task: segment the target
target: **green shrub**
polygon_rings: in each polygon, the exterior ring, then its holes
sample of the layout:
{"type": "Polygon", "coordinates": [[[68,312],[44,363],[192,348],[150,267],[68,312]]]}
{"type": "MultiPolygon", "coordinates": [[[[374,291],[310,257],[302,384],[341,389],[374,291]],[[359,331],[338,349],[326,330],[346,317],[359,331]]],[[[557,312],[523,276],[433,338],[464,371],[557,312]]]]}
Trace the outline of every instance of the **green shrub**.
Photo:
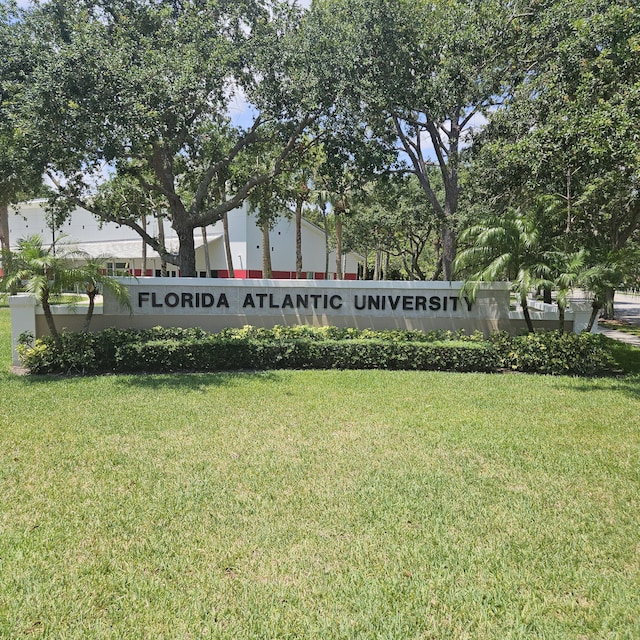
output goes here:
{"type": "Polygon", "coordinates": [[[126,344],[116,350],[114,369],[119,372],[147,371],[152,372],[169,372],[190,370],[209,371],[249,369],[255,367],[254,341],[243,339],[233,340],[212,336],[207,338],[180,340],[175,338],[143,341],[126,344]]]}
{"type": "Polygon", "coordinates": [[[104,351],[113,343],[99,334],[85,333],[74,333],[62,332],[60,336],[60,348],[51,336],[44,336],[35,340],[27,336],[21,339],[17,347],[18,355],[23,365],[33,374],[60,373],[101,373],[109,370],[106,364],[109,360],[109,354],[104,351]]]}
{"type": "Polygon", "coordinates": [[[127,344],[118,350],[116,367],[118,371],[151,371],[155,372],[192,370],[207,371],[251,369],[396,369],[474,371],[496,371],[499,363],[498,352],[490,345],[459,342],[443,343],[392,342],[380,340],[332,340],[302,339],[274,340],[224,336],[192,341],[160,340],[127,344]]]}
{"type": "Polygon", "coordinates": [[[283,326],[277,325],[270,329],[247,325],[241,329],[229,328],[222,330],[219,335],[227,337],[240,338],[251,338],[259,340],[294,340],[298,339],[323,340],[344,340],[377,339],[393,342],[413,341],[418,342],[439,342],[455,340],[460,341],[484,341],[483,333],[477,331],[468,336],[463,329],[455,332],[447,330],[435,330],[427,332],[416,330],[382,330],[347,328],[331,326],[315,327],[306,325],[294,326],[283,326]]]}
{"type": "Polygon", "coordinates": [[[21,362],[32,374],[42,374],[55,372],[60,370],[59,354],[56,346],[52,339],[46,337],[39,339],[34,339],[33,336],[22,334],[16,347],[17,352],[21,362]]]}
{"type": "Polygon", "coordinates": [[[586,333],[579,334],[550,331],[511,337],[500,334],[489,338],[500,352],[503,367],[514,371],[558,375],[573,375],[590,376],[617,373],[618,369],[606,340],[603,335],[586,333]]]}
{"type": "Polygon", "coordinates": [[[607,341],[601,336],[589,334],[562,334],[551,332],[512,337],[505,333],[498,333],[485,340],[478,334],[469,336],[456,332],[378,331],[331,327],[276,327],[269,329],[248,326],[241,329],[226,329],[214,335],[200,329],[163,328],[159,327],[145,330],[125,330],[109,329],[96,333],[61,333],[59,348],[49,336],[36,340],[26,335],[17,349],[23,363],[33,374],[68,373],[211,371],[257,369],[389,369],[493,372],[502,369],[532,373],[580,375],[603,375],[617,371],[607,341]]]}

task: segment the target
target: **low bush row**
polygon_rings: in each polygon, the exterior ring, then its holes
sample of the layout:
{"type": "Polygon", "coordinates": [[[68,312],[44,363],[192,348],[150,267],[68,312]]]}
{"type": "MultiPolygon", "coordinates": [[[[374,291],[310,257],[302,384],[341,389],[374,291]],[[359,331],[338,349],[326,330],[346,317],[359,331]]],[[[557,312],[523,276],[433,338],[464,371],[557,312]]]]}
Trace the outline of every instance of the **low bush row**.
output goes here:
{"type": "Polygon", "coordinates": [[[557,331],[531,333],[519,336],[510,336],[504,333],[494,334],[488,339],[497,349],[500,354],[502,368],[520,372],[556,375],[575,375],[582,376],[611,375],[620,373],[619,367],[613,357],[610,348],[611,340],[602,335],[587,333],[561,333],[557,331]]]}
{"type": "Polygon", "coordinates": [[[437,331],[426,333],[414,331],[383,331],[344,329],[333,327],[315,328],[307,327],[291,327],[227,329],[213,335],[200,329],[158,328],[146,330],[125,330],[109,329],[96,333],[62,333],[57,342],[49,336],[35,340],[25,335],[17,349],[23,364],[34,374],[62,373],[155,372],[288,369],[389,369],[493,372],[504,370],[549,374],[602,375],[616,372],[616,367],[603,336],[588,334],[562,334],[551,332],[512,337],[501,332],[485,340],[481,334],[465,335],[459,332],[437,331]]]}

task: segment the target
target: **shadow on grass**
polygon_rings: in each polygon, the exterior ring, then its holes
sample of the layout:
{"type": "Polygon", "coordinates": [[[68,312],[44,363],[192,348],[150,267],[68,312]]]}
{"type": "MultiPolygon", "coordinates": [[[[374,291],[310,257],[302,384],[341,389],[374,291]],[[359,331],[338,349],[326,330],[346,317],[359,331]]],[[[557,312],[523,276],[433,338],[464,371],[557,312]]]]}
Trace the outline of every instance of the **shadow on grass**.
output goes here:
{"type": "Polygon", "coordinates": [[[281,377],[278,372],[268,371],[227,371],[229,372],[199,373],[141,374],[118,374],[118,384],[125,386],[132,386],[144,389],[186,389],[193,390],[199,388],[203,389],[213,386],[231,386],[248,381],[270,383],[277,382],[281,377]]]}
{"type": "Polygon", "coordinates": [[[254,382],[269,383],[278,382],[281,378],[280,372],[270,371],[230,371],[226,372],[205,373],[189,372],[159,374],[118,374],[96,375],[30,375],[18,376],[9,373],[5,374],[26,385],[53,384],[59,383],[67,386],[77,384],[84,384],[93,379],[110,378],[116,386],[125,387],[135,387],[143,389],[183,389],[192,391],[199,389],[204,390],[213,386],[232,386],[249,381],[254,382]]]}
{"type": "Polygon", "coordinates": [[[640,400],[640,348],[631,345],[611,338],[607,338],[608,347],[614,359],[625,375],[614,378],[601,378],[602,384],[592,381],[583,385],[571,386],[572,390],[588,392],[599,391],[618,392],[633,399],[640,400]]]}
{"type": "Polygon", "coordinates": [[[600,378],[592,379],[587,383],[581,384],[561,385],[572,391],[594,393],[592,392],[603,391],[608,393],[615,392],[620,393],[635,400],[640,400],[640,374],[630,375],[618,378],[600,378]]]}
{"type": "Polygon", "coordinates": [[[640,348],[615,340],[609,339],[609,348],[613,357],[625,374],[632,375],[640,374],[640,348]]]}

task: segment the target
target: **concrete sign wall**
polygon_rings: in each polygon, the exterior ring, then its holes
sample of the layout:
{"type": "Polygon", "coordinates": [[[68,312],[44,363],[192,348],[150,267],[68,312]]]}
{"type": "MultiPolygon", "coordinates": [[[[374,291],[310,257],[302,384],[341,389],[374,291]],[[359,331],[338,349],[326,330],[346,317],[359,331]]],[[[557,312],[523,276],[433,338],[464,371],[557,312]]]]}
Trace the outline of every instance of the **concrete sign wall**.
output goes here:
{"type": "MultiPolygon", "coordinates": [[[[198,327],[211,331],[248,325],[268,328],[277,325],[301,325],[351,327],[363,329],[464,330],[468,333],[478,330],[487,335],[500,329],[517,334],[525,329],[522,311],[509,311],[509,291],[506,283],[492,283],[484,286],[472,302],[461,293],[462,282],[270,280],[203,279],[198,278],[128,278],[122,280],[128,286],[133,313],[121,307],[106,293],[102,307],[97,305],[90,329],[96,331],[106,328],[198,327]]],[[[12,330],[13,364],[19,364],[15,348],[20,334],[26,331],[38,337],[48,333],[42,310],[28,294],[10,295],[12,330]]],[[[60,330],[77,331],[82,329],[86,307],[78,304],[74,309],[54,307],[55,321],[60,330]]],[[[590,313],[590,304],[572,305],[573,309],[567,313],[565,329],[577,331],[583,330],[590,313]]],[[[537,329],[557,329],[557,311],[531,309],[537,329]]]]}
{"type": "Polygon", "coordinates": [[[138,280],[126,280],[133,309],[132,317],[112,299],[105,295],[103,318],[125,316],[133,326],[178,325],[218,329],[226,327],[289,325],[297,324],[351,326],[358,328],[445,329],[489,332],[505,328],[509,320],[509,294],[505,285],[497,284],[482,290],[473,302],[460,293],[462,282],[299,281],[249,280],[220,280],[203,283],[202,279],[147,278],[138,280]]]}

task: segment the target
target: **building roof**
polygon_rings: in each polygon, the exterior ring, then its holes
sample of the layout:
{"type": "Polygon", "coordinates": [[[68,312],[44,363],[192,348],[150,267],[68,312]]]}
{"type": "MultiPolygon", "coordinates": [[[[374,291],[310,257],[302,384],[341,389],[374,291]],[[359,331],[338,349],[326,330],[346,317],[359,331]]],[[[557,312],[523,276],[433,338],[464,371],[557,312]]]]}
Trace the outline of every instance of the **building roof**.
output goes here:
{"type": "MultiPolygon", "coordinates": [[[[60,242],[57,246],[63,246],[73,250],[77,250],[82,252],[93,258],[114,257],[112,258],[133,259],[140,258],[142,254],[142,249],[143,241],[140,238],[136,239],[129,239],[100,241],[78,242],[60,242]]],[[[165,247],[171,253],[177,254],[179,249],[179,241],[177,237],[170,237],[165,239],[165,247]]],[[[213,234],[209,233],[207,239],[208,245],[221,238],[223,234],[213,234]]],[[[160,257],[158,253],[147,245],[147,256],[150,258],[156,258],[160,257]]],[[[195,248],[197,249],[203,246],[204,242],[202,238],[194,237],[195,248]]]]}

